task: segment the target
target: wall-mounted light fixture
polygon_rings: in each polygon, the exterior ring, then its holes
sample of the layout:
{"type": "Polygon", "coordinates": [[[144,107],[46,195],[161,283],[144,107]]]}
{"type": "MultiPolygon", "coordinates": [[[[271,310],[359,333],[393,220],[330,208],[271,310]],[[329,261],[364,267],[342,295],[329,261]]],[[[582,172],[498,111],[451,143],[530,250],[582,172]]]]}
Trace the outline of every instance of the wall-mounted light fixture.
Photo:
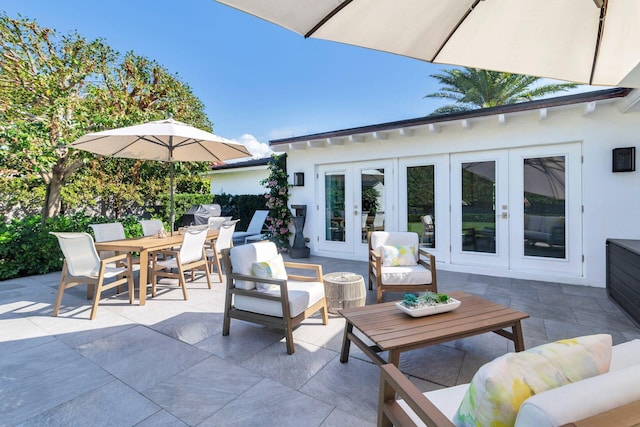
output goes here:
{"type": "Polygon", "coordinates": [[[293,185],[296,186],[304,186],[304,172],[297,172],[295,173],[294,174],[294,181],[293,185]]]}
{"type": "Polygon", "coordinates": [[[623,148],[617,148],[612,150],[612,172],[626,172],[635,171],[635,147],[625,147],[623,148]]]}

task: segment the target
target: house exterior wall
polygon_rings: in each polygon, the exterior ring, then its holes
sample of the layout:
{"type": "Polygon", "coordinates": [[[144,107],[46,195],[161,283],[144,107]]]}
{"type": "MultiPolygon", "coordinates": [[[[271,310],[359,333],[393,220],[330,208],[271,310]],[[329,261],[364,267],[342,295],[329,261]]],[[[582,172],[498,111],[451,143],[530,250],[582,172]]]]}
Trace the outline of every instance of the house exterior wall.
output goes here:
{"type": "Polygon", "coordinates": [[[256,168],[236,169],[230,169],[212,172],[210,173],[211,181],[211,193],[215,195],[224,194],[238,195],[251,194],[262,194],[266,192],[265,187],[259,182],[269,176],[269,170],[265,167],[254,167],[256,168]]]}
{"type": "MultiPolygon", "coordinates": [[[[313,255],[333,256],[318,250],[318,235],[323,230],[318,209],[319,185],[323,184],[316,176],[318,165],[384,159],[392,159],[396,174],[401,163],[420,156],[448,156],[455,153],[475,152],[523,147],[535,147],[556,144],[580,143],[583,156],[581,194],[583,208],[581,232],[584,260],[581,277],[568,277],[545,272],[527,272],[455,265],[449,263],[450,258],[444,249],[438,251],[438,268],[502,276],[549,280],[600,287],[605,287],[605,243],[607,238],[640,239],[640,171],[620,173],[612,173],[612,149],[619,147],[639,147],[640,113],[631,109],[625,112],[620,111],[620,100],[611,100],[598,103],[594,111],[593,105],[581,104],[475,118],[464,121],[443,122],[433,127],[423,126],[411,129],[411,136],[404,136],[400,129],[383,131],[382,139],[376,139],[373,133],[365,134],[362,142],[354,142],[347,137],[336,140],[314,140],[302,146],[298,143],[288,146],[272,145],[274,151],[286,151],[288,155],[288,169],[291,175],[295,172],[305,172],[305,187],[292,187],[290,204],[308,204],[308,214],[304,235],[310,239],[309,246],[313,255]]],[[[397,217],[387,229],[392,230],[400,224],[397,217]]],[[[392,191],[397,205],[400,187],[392,191]]],[[[439,198],[436,203],[450,202],[439,198]]]]}

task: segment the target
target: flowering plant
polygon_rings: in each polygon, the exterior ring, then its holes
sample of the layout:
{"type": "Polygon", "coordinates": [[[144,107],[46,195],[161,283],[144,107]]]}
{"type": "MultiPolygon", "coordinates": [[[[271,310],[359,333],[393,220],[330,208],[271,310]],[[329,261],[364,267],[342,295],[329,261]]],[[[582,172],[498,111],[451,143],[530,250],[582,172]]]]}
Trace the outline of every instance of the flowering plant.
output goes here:
{"type": "Polygon", "coordinates": [[[288,182],[288,176],[286,172],[286,154],[280,155],[273,155],[268,166],[270,173],[269,177],[261,181],[261,184],[266,186],[269,192],[265,193],[266,205],[271,211],[266,221],[267,225],[269,239],[275,242],[279,248],[286,248],[290,247],[289,238],[291,234],[289,227],[292,217],[291,213],[288,206],[290,184],[288,182]]]}

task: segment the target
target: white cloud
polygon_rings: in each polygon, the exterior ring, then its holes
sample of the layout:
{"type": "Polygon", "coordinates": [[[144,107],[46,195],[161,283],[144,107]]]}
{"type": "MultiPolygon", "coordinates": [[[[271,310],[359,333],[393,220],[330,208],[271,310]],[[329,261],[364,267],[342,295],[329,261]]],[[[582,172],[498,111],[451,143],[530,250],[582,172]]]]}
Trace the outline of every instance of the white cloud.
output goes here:
{"type": "Polygon", "coordinates": [[[244,134],[234,141],[244,144],[252,154],[254,158],[258,158],[269,157],[273,152],[268,145],[269,144],[259,142],[253,135],[249,134],[244,134]]]}
{"type": "Polygon", "coordinates": [[[275,129],[269,132],[269,139],[279,139],[292,137],[307,134],[308,130],[301,126],[291,126],[289,127],[275,129]]]}

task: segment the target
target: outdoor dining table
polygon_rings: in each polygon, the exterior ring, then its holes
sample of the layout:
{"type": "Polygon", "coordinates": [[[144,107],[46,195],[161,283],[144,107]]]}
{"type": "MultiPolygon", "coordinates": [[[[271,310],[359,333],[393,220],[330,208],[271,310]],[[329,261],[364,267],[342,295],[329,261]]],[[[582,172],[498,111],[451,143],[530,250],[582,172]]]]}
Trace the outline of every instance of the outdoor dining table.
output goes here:
{"type": "MultiPolygon", "coordinates": [[[[113,251],[117,253],[130,252],[139,252],[140,256],[139,289],[139,305],[145,305],[146,301],[146,291],[149,278],[148,275],[149,257],[150,251],[166,249],[173,247],[180,246],[183,240],[183,235],[175,231],[174,235],[168,235],[164,237],[150,236],[99,242],[94,243],[98,252],[103,251],[113,251]]],[[[209,230],[207,236],[207,240],[215,240],[218,236],[218,230],[209,230]]]]}

